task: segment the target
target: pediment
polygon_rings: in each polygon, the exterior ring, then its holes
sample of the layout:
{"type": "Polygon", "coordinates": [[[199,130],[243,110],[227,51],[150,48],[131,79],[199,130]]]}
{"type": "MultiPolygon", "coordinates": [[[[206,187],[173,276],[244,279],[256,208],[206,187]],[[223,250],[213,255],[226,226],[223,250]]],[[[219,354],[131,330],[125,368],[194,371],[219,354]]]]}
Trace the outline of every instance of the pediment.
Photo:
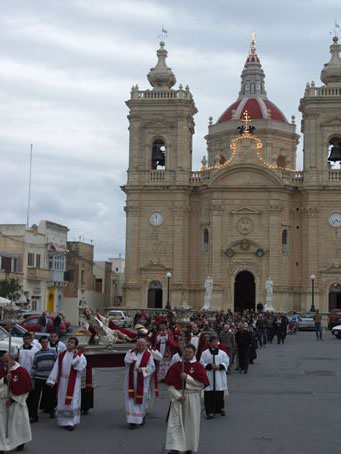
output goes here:
{"type": "Polygon", "coordinates": [[[151,260],[150,262],[146,264],[142,267],[140,269],[141,272],[151,272],[149,271],[158,272],[163,272],[167,271],[167,269],[164,265],[160,263],[156,260],[151,260]]]}
{"type": "Polygon", "coordinates": [[[165,120],[159,119],[145,123],[143,126],[143,128],[149,128],[147,129],[154,128],[158,129],[163,128],[172,128],[174,127],[174,123],[169,122],[165,120]]]}
{"type": "Polygon", "coordinates": [[[252,208],[247,207],[243,207],[235,210],[231,210],[230,213],[230,214],[243,215],[257,215],[261,214],[261,212],[252,208]]]}
{"type": "Polygon", "coordinates": [[[321,126],[341,126],[341,117],[332,117],[334,118],[330,118],[321,123],[321,126]]]}
{"type": "Polygon", "coordinates": [[[269,170],[262,167],[251,165],[235,165],[237,166],[227,168],[214,175],[210,183],[211,186],[242,187],[247,188],[270,187],[274,187],[283,186],[283,181],[275,174],[269,170]]]}

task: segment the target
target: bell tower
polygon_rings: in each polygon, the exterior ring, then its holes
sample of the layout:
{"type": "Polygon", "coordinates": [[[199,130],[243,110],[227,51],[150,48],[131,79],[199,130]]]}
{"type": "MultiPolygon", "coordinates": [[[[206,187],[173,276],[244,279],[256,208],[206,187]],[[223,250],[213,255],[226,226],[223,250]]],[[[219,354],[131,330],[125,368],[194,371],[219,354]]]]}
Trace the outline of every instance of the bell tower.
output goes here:
{"type": "Polygon", "coordinates": [[[188,175],[192,168],[192,137],[194,133],[194,122],[193,117],[197,111],[193,98],[188,86],[184,87],[180,84],[178,90],[172,88],[176,82],[176,78],[172,70],[166,65],[167,51],[162,40],[157,53],[158,60],[156,66],[151,69],[147,77],[152,89],[142,91],[136,86],[132,86],[130,99],[126,103],[130,111],[128,118],[130,123],[130,135],[128,184],[152,184],[155,178],[158,180],[162,179],[168,183],[188,183],[188,175]]]}
{"type": "Polygon", "coordinates": [[[321,80],[323,85],[319,87],[315,86],[314,82],[308,83],[306,87],[304,97],[301,99],[299,109],[302,114],[302,121],[301,130],[304,135],[304,162],[305,184],[327,184],[333,176],[333,170],[339,167],[339,163],[341,159],[341,46],[338,41],[338,36],[334,36],[330,49],[331,57],[329,62],[325,64],[321,72],[321,80]]]}
{"type": "Polygon", "coordinates": [[[126,195],[126,260],[124,294],[125,303],[131,307],[167,307],[167,294],[171,293],[172,305],[180,302],[182,293],[187,291],[189,270],[188,262],[189,201],[191,192],[190,179],[192,168],[192,137],[194,133],[194,116],[197,111],[193,98],[188,86],[179,85],[178,89],[174,89],[176,78],[172,70],[166,64],[167,53],[165,43],[161,40],[157,55],[158,60],[155,67],[150,70],[147,77],[152,89],[140,90],[137,85],[132,87],[130,99],[126,103],[129,109],[129,163],[127,184],[122,188],[126,195]],[[154,298],[157,290],[157,302],[154,298]],[[172,276],[169,281],[168,275],[172,276]]]}

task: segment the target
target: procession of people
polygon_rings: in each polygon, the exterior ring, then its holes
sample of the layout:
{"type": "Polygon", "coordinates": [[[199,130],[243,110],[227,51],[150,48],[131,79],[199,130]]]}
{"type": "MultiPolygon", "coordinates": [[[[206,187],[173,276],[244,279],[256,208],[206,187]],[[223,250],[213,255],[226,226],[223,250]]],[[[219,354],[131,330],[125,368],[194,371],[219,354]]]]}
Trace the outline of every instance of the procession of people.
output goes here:
{"type": "MultiPolygon", "coordinates": [[[[135,329],[128,331],[118,327],[105,317],[86,308],[84,329],[90,333],[90,343],[97,342],[106,344],[110,342],[135,343],[131,349],[128,343],[124,361],[126,371],[123,385],[127,427],[132,430],[144,425],[162,386],[167,386],[170,402],[167,418],[166,449],[173,454],[181,452],[192,453],[197,452],[199,443],[202,401],[207,420],[213,419],[217,416],[225,416],[228,410],[226,403],[229,392],[228,384],[231,374],[242,373],[246,374],[257,357],[257,350],[272,342],[276,335],[278,344],[284,343],[289,322],[285,314],[278,314],[268,311],[245,311],[241,313],[204,311],[192,312],[187,323],[179,323],[174,312],[169,310],[151,317],[145,310],[137,313],[135,329]]],[[[28,332],[24,335],[22,347],[13,354],[3,356],[0,371],[0,399],[3,404],[2,412],[7,411],[8,425],[11,429],[11,418],[21,417],[24,429],[22,437],[15,433],[6,437],[6,426],[0,427],[0,452],[15,448],[20,450],[31,439],[30,424],[38,422],[40,411],[46,413],[68,431],[72,431],[80,422],[81,410],[84,415],[93,405],[93,392],[90,405],[81,384],[84,378],[87,362],[76,336],[72,336],[64,343],[59,338],[59,333],[54,331],[49,336],[42,334],[38,344],[28,332]],[[23,387],[17,388],[9,376],[17,369],[17,374],[23,382],[23,387]],[[7,405],[13,405],[13,411],[6,410],[7,405]],[[21,403],[15,411],[14,403],[21,403]]]]}

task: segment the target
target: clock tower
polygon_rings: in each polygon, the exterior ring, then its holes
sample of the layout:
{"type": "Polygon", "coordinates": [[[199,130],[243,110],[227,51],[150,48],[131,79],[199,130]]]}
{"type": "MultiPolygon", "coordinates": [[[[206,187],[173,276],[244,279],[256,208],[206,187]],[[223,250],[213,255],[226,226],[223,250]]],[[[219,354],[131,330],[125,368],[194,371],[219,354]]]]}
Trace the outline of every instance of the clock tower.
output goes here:
{"type": "Polygon", "coordinates": [[[197,110],[189,87],[180,85],[175,90],[176,78],[172,70],[166,63],[167,53],[165,43],[161,41],[157,54],[157,63],[147,76],[152,89],[140,90],[138,86],[132,86],[130,99],[126,103],[129,109],[129,129],[130,135],[128,180],[123,189],[127,196],[125,211],[127,220],[126,229],[126,271],[124,291],[125,300],[133,307],[165,307],[166,303],[168,282],[166,274],[172,272],[171,282],[173,303],[180,300],[185,293],[188,270],[187,254],[188,246],[189,178],[192,167],[192,137],[194,133],[194,116],[197,110]]]}
{"type": "MultiPolygon", "coordinates": [[[[332,308],[327,305],[335,283],[341,280],[341,172],[340,168],[341,152],[341,50],[338,36],[334,36],[330,48],[330,61],[323,66],[320,77],[322,85],[318,86],[314,81],[307,83],[303,97],[300,102],[299,109],[302,114],[302,121],[301,130],[304,136],[303,148],[304,158],[304,184],[302,192],[302,259],[302,285],[307,287],[307,298],[310,299],[310,275],[316,275],[317,279],[316,295],[319,307],[327,311],[332,308]]],[[[306,307],[310,307],[307,301],[306,307]]]]}

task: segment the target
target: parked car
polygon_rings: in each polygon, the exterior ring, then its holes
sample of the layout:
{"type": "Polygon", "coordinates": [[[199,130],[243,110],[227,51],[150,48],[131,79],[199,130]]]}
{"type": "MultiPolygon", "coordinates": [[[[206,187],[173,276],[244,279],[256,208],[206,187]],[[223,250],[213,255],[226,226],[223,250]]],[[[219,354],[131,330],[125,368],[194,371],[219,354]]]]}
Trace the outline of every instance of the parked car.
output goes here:
{"type": "Polygon", "coordinates": [[[117,325],[121,327],[130,327],[132,323],[132,318],[127,315],[127,314],[120,310],[112,310],[107,313],[107,317],[111,320],[117,325]]]}
{"type": "MultiPolygon", "coordinates": [[[[20,323],[20,325],[29,331],[37,332],[41,332],[42,331],[41,326],[39,322],[39,318],[41,317],[41,314],[37,315],[34,315],[27,317],[24,321],[20,323]]],[[[46,331],[48,333],[54,330],[54,324],[53,322],[55,315],[51,315],[49,314],[47,315],[46,316],[47,320],[47,324],[46,331]]],[[[67,333],[67,329],[66,325],[64,321],[62,321],[60,327],[60,332],[61,334],[65,334],[67,333]]]]}
{"type": "Polygon", "coordinates": [[[312,312],[308,312],[306,313],[302,313],[298,315],[298,329],[301,330],[315,330],[314,315],[316,314],[312,312]]]}
{"type": "MultiPolygon", "coordinates": [[[[39,318],[41,316],[42,312],[32,311],[28,312],[26,312],[21,314],[22,322],[25,321],[31,317],[34,316],[39,318]]],[[[65,319],[64,315],[61,313],[59,313],[60,316],[66,327],[66,331],[68,332],[72,331],[72,329],[71,322],[65,319]]],[[[45,311],[46,315],[55,318],[57,314],[48,312],[45,311]]]]}
{"type": "Polygon", "coordinates": [[[338,326],[334,326],[331,330],[332,334],[336,336],[339,339],[341,339],[341,325],[336,325],[338,326]]]}
{"type": "MultiPolygon", "coordinates": [[[[21,338],[25,335],[24,334],[28,332],[28,330],[26,329],[18,323],[15,323],[11,330],[12,336],[16,337],[21,338]]],[[[49,337],[49,333],[34,332],[34,338],[38,340],[39,340],[42,335],[47,335],[45,336],[49,337]]],[[[4,329],[8,332],[9,332],[9,328],[8,323],[9,322],[1,320],[3,321],[0,321],[0,327],[6,328],[4,329]]]]}
{"type": "MultiPolygon", "coordinates": [[[[0,358],[7,350],[8,352],[9,342],[9,334],[7,330],[2,326],[0,326],[0,358]]],[[[17,348],[21,347],[23,343],[23,341],[22,337],[20,337],[12,336],[11,341],[11,345],[17,348]]]]}
{"type": "Polygon", "coordinates": [[[328,319],[328,329],[330,329],[330,331],[333,327],[341,324],[341,309],[333,309],[330,313],[328,319]]]}

